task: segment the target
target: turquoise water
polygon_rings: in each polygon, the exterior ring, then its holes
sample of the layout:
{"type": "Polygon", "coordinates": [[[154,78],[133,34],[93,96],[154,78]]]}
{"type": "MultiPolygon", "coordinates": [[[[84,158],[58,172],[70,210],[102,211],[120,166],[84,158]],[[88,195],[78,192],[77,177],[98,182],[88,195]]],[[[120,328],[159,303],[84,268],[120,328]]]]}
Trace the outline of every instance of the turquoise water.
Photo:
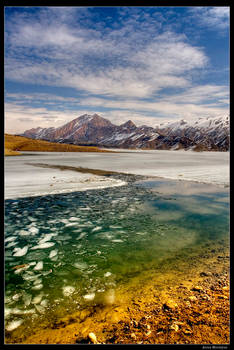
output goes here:
{"type": "Polygon", "coordinates": [[[185,251],[189,258],[189,250],[199,249],[205,242],[211,247],[218,242],[227,242],[229,234],[229,195],[227,190],[205,185],[187,184],[186,188],[180,182],[166,181],[148,181],[115,188],[28,198],[5,200],[5,322],[6,330],[10,333],[20,326],[29,328],[33,321],[44,320],[88,306],[103,303],[113,303],[115,299],[115,290],[143,272],[157,268],[165,260],[174,256],[179,252],[185,251]]]}

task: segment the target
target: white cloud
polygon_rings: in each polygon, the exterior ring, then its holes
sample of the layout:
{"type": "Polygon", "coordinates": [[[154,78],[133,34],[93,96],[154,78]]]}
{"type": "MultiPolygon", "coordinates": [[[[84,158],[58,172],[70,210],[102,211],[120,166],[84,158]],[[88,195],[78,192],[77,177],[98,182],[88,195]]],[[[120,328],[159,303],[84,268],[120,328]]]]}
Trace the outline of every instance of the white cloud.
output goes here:
{"type": "Polygon", "coordinates": [[[166,87],[184,87],[190,84],[188,72],[203,67],[207,64],[207,58],[202,50],[186,43],[183,35],[170,32],[157,33],[152,37],[152,26],[138,28],[135,21],[128,21],[124,26],[117,30],[102,35],[96,30],[76,28],[72,28],[65,24],[60,25],[34,22],[25,24],[21,22],[17,24],[8,39],[8,56],[6,60],[6,78],[17,81],[58,86],[69,87],[95,94],[106,94],[114,96],[148,97],[166,87]],[[135,30],[129,31],[135,26],[135,30]]]}
{"type": "Polygon", "coordinates": [[[66,110],[62,111],[54,110],[48,110],[45,108],[38,108],[28,107],[12,103],[5,103],[5,132],[14,134],[21,133],[28,129],[36,127],[58,127],[74,119],[83,114],[87,113],[87,111],[80,109],[76,111],[72,111],[66,110]]]}
{"type": "MultiPolygon", "coordinates": [[[[6,23],[5,78],[17,82],[49,86],[52,92],[53,87],[73,88],[79,98],[58,96],[54,94],[8,94],[6,108],[6,126],[9,132],[21,132],[32,127],[60,126],[82,114],[95,112],[117,124],[131,119],[139,125],[144,124],[153,126],[158,118],[191,118],[210,115],[228,114],[228,109],[225,105],[229,99],[227,87],[207,83],[202,86],[194,85],[193,78],[195,73],[197,81],[200,73],[212,68],[204,48],[192,45],[184,33],[173,32],[173,23],[167,20],[170,12],[165,13],[155,12],[151,15],[137,7],[133,8],[122,7],[118,9],[120,16],[118,21],[109,28],[104,25],[100,18],[94,24],[91,12],[88,8],[49,8],[43,7],[34,18],[29,14],[18,14],[6,23]],[[29,107],[31,102],[41,104],[41,108],[29,107]],[[165,89],[170,89],[170,94],[166,95],[165,89]],[[58,109],[63,106],[64,112],[58,109]],[[50,110],[45,106],[50,105],[50,110]]],[[[193,19],[201,25],[219,30],[227,28],[229,15],[229,7],[192,7],[186,21],[193,19]]],[[[176,22],[180,21],[178,12],[176,22]]],[[[175,16],[176,11],[171,9],[175,16]]]]}
{"type": "Polygon", "coordinates": [[[191,8],[191,12],[195,15],[195,20],[203,26],[208,27],[212,29],[217,31],[217,30],[221,31],[225,29],[229,28],[230,23],[229,22],[230,12],[230,8],[228,7],[223,6],[217,7],[207,6],[205,7],[197,7],[191,8]]]}

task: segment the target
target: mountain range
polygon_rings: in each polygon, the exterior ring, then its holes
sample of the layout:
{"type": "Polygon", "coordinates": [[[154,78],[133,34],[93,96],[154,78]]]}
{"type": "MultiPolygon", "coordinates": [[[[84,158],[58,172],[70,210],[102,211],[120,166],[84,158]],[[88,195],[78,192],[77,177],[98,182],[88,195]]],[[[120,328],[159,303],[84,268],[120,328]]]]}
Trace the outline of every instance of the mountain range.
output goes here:
{"type": "Polygon", "coordinates": [[[151,127],[143,125],[138,127],[130,120],[120,125],[116,125],[96,114],[91,115],[85,114],[57,128],[52,127],[48,128],[42,128],[40,127],[27,130],[19,136],[35,139],[41,139],[46,141],[80,145],[96,146],[109,148],[150,149],[172,150],[185,149],[185,150],[192,149],[196,151],[228,151],[230,141],[229,116],[210,117],[198,118],[197,120],[189,121],[181,120],[173,122],[167,122],[151,127]]]}

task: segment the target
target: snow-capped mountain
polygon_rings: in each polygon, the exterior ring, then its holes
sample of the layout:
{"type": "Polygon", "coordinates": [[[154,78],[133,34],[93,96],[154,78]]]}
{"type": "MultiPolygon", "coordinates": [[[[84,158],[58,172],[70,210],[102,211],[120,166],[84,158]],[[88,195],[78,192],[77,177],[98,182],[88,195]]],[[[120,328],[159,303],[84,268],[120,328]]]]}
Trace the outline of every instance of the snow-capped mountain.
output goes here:
{"type": "Polygon", "coordinates": [[[210,150],[225,151],[229,150],[229,116],[199,118],[198,120],[189,121],[181,120],[173,122],[167,122],[156,126],[155,128],[147,126],[143,126],[137,127],[131,120],[118,126],[103,118],[96,114],[92,115],[85,114],[58,128],[36,128],[25,131],[21,136],[37,139],[43,139],[48,141],[68,143],[83,145],[95,145],[105,147],[128,148],[153,149],[181,149],[210,150]]]}

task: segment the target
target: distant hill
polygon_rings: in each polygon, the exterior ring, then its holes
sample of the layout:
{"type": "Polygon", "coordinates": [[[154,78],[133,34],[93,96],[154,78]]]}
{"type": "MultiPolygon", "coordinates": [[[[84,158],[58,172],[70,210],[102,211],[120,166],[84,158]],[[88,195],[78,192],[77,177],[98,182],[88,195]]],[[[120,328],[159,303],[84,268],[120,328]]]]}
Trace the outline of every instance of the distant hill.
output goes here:
{"type": "Polygon", "coordinates": [[[111,151],[102,150],[96,147],[83,146],[79,146],[60,143],[55,143],[42,140],[37,140],[26,137],[18,136],[7,134],[5,134],[5,146],[4,153],[6,156],[15,155],[21,155],[20,151],[38,151],[43,152],[47,151],[50,152],[109,152],[111,151]]]}
{"type": "Polygon", "coordinates": [[[108,120],[96,114],[92,115],[85,114],[57,128],[52,127],[48,128],[34,128],[26,131],[21,135],[35,139],[41,139],[53,142],[81,145],[86,145],[99,146],[108,148],[151,149],[164,149],[166,150],[191,149],[195,151],[229,151],[229,116],[209,117],[201,117],[196,120],[190,121],[181,120],[173,122],[166,122],[154,127],[145,126],[145,125],[137,127],[131,120],[118,126],[113,124],[108,120]]]}

